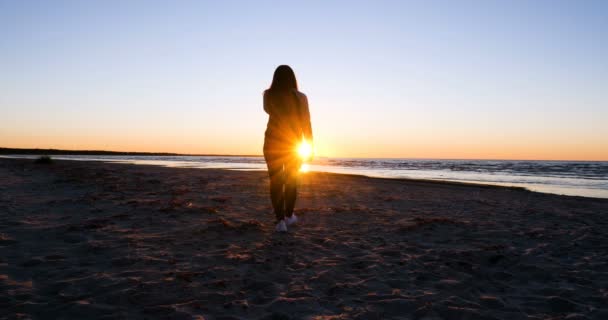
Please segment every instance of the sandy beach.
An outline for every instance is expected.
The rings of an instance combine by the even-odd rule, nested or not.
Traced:
[[[96,162],[56,161],[51,164],[34,164],[32,160],[0,159],[0,317],[10,319],[115,319],[126,318],[171,319],[608,319],[608,200],[534,193],[523,189],[417,181],[382,179],[310,172],[302,176],[297,212],[301,223],[286,234],[276,234],[269,198],[266,172],[190,169]]]

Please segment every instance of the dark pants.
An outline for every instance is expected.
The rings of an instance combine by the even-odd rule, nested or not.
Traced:
[[[274,211],[277,221],[283,220],[285,216],[292,217],[297,196],[297,180],[299,168],[301,163],[294,151],[281,151],[274,149],[265,147],[264,154],[268,169],[270,180],[270,195]]]

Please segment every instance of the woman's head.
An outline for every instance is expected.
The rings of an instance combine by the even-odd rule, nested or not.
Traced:
[[[292,89],[298,90],[296,78],[294,72],[290,66],[286,65],[281,65],[276,68],[271,85],[269,89],[271,91],[288,91]]]

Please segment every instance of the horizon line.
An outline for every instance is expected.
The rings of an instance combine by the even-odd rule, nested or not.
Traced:
[[[160,152],[121,151],[99,150],[72,150],[49,148],[12,148],[0,147],[0,155],[19,154],[10,151],[21,151],[21,154],[37,154],[41,155],[46,152],[49,155],[114,155],[118,156],[122,155],[161,156],[194,156],[237,157],[264,157],[263,154],[206,154],[184,153]],[[414,157],[338,157],[316,156],[320,158],[349,159],[374,159],[397,160],[461,160],[478,161],[482,160],[487,161],[561,161],[579,162],[608,162],[608,159],[604,160],[591,160],[569,159],[507,159],[485,158],[436,158]]]

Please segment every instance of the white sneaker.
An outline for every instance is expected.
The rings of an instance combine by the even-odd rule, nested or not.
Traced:
[[[298,219],[296,215],[294,214],[293,213],[291,217],[287,217],[285,218],[287,226],[297,223]]]
[[[279,221],[276,226],[275,229],[276,232],[287,232],[287,227],[284,219],[280,221]]]

